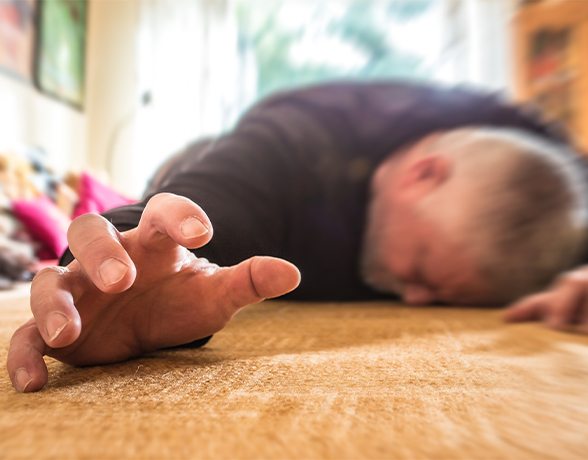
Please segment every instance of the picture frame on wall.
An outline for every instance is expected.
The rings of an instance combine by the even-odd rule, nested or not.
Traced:
[[[0,4],[0,71],[13,77],[31,83],[33,76],[33,63],[35,39],[36,9],[37,0],[2,0]]]
[[[34,83],[39,90],[44,93],[81,110],[84,106],[85,62],[87,22],[87,0],[39,0],[37,7],[37,30],[36,51],[34,71]]]

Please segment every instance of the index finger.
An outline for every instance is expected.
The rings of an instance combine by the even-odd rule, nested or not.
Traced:
[[[68,241],[70,245],[70,250],[94,285],[103,292],[112,293],[121,292],[127,289],[133,284],[136,274],[136,269],[133,262],[121,243],[119,234],[115,227],[102,216],[90,213],[80,216],[73,221],[68,230]]]

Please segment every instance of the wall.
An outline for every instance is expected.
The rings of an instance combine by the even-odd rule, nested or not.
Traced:
[[[72,166],[76,168],[81,167],[85,160],[86,138],[86,118],[83,113],[48,97],[38,92],[32,85],[0,73],[0,150],[9,151],[21,145],[35,145],[41,147],[48,153],[50,163],[57,171],[61,172]]]
[[[111,169],[124,172],[110,178],[114,185],[122,191],[127,191],[124,173],[131,168],[132,150],[132,120],[139,100],[136,70],[136,50],[139,8],[139,0],[114,0],[108,1],[92,0],[90,11],[90,21],[88,33],[88,45],[86,107],[88,129],[86,147],[88,168],[98,171],[105,172]],[[112,164],[114,157],[117,164]]]

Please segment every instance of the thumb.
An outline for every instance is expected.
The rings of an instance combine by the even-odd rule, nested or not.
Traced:
[[[293,290],[299,285],[301,276],[296,266],[282,259],[271,257],[256,256],[246,260],[228,269],[228,296],[235,309],[270,298],[281,296]]]

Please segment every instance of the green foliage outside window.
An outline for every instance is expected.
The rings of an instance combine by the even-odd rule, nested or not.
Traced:
[[[257,91],[259,96],[284,88],[312,83],[323,80],[349,77],[365,79],[396,77],[418,79],[430,78],[430,69],[424,64],[422,56],[401,49],[389,39],[395,25],[416,19],[427,12],[437,0],[390,0],[386,1],[350,0],[346,3],[334,2],[338,5],[344,5],[344,9],[337,14],[332,14],[333,2],[301,2],[297,0],[281,1],[237,0],[237,15],[240,33],[241,52],[253,54],[257,68]],[[356,57],[361,55],[361,61],[354,66],[345,65],[346,58],[345,53],[339,52],[340,65],[333,59],[321,63],[315,60],[293,59],[292,53],[315,23],[319,25],[322,37],[338,43]],[[295,2],[306,4],[307,10],[304,18],[283,18],[284,7]]]

